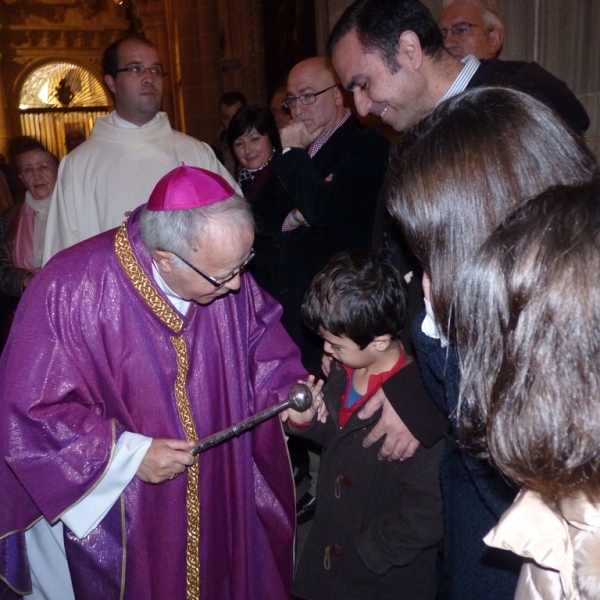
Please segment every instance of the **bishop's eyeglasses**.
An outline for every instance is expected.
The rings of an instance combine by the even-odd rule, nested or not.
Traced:
[[[232,280],[244,270],[255,255],[255,250],[251,248],[248,258],[244,261],[240,267],[236,269],[229,275],[222,279],[217,279],[207,274],[187,261],[175,252],[169,251],[186,265],[210,283],[217,289],[219,289]],[[167,251],[159,247],[158,250]]]

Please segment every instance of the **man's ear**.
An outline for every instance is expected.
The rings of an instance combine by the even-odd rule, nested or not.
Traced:
[[[167,273],[172,271],[173,267],[171,262],[173,258],[173,254],[169,252],[161,250],[156,250],[152,252],[152,257],[156,263],[159,269],[163,273]]]
[[[391,343],[391,337],[388,333],[380,336],[375,337],[371,343],[374,349],[378,351],[382,352],[388,349]]]
[[[113,94],[116,94],[116,89],[115,82],[114,78],[110,75],[106,74],[108,75],[104,75],[104,80],[106,85]]]
[[[336,106],[340,107],[339,106],[343,105],[344,100],[342,91],[340,85],[342,84],[337,84],[336,89],[335,87],[333,91],[334,93],[334,97]]]
[[[413,31],[407,30],[402,33],[399,38],[397,56],[397,62],[400,67],[410,64],[413,70],[420,70],[423,60],[423,53],[418,36]]]
[[[504,41],[504,29],[495,29],[488,33],[489,47],[490,53],[496,56],[499,53]]]

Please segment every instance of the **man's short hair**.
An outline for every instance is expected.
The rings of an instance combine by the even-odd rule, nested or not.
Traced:
[[[367,51],[377,51],[390,71],[395,73],[398,69],[397,58],[399,36],[406,31],[412,31],[418,36],[423,53],[434,58],[444,52],[443,40],[437,24],[429,10],[418,0],[355,0],[344,12],[334,27],[328,40],[327,49],[330,57],[339,40],[354,29],[361,44]]]
[[[302,307],[302,317],[307,326],[318,333],[321,327],[336,336],[348,338],[363,349],[378,336],[389,334],[393,339],[399,338],[404,323],[406,308],[406,293],[404,281],[391,262],[375,251],[358,251],[350,253],[342,253],[333,257],[326,266],[313,280],[305,295]]]
[[[11,162],[15,167],[17,164],[16,160],[18,156],[34,150],[38,150],[47,153],[58,168],[59,163],[59,159],[51,152],[38,140],[30,136],[17,136],[10,141],[9,148],[9,154]]]
[[[240,103],[243,107],[247,105],[247,101],[243,93],[236,91],[230,91],[221,95],[219,100],[219,104],[223,104],[228,107],[234,106],[235,104]]]
[[[488,30],[505,29],[500,18],[498,6],[496,0],[442,0],[442,9],[455,4],[464,4],[474,6],[480,8],[482,12],[482,23]]]
[[[109,75],[114,78],[117,76],[119,67],[118,60],[118,54],[120,46],[127,41],[136,41],[150,47],[155,48],[155,45],[149,40],[142,35],[132,34],[128,34],[110,44],[104,51],[102,61],[102,69],[104,75]]]

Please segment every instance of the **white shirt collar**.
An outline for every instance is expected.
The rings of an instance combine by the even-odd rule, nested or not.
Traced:
[[[165,294],[173,305],[182,315],[186,315],[191,303],[190,301],[186,301],[173,291],[166,283],[160,274],[159,270],[154,260],[153,259],[152,264],[153,275],[156,282],[159,287]]]
[[[160,111],[148,122],[141,126],[136,125],[124,119],[118,115],[116,110],[108,115],[105,119],[106,122],[114,126],[122,128],[134,129],[151,127],[166,117],[166,113]]]
[[[459,74],[451,86],[435,106],[438,105],[447,99],[452,97],[464,91],[480,65],[480,61],[473,55],[469,55],[464,58],[461,61],[464,65]]]

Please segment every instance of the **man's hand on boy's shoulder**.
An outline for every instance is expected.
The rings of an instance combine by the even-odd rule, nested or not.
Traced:
[[[380,460],[404,460],[413,456],[420,445],[418,440],[414,437],[395,411],[381,388],[368,400],[358,414],[360,419],[370,419],[379,409],[383,409],[379,420],[363,441],[363,447],[369,447],[385,436],[384,442],[378,454]]]

